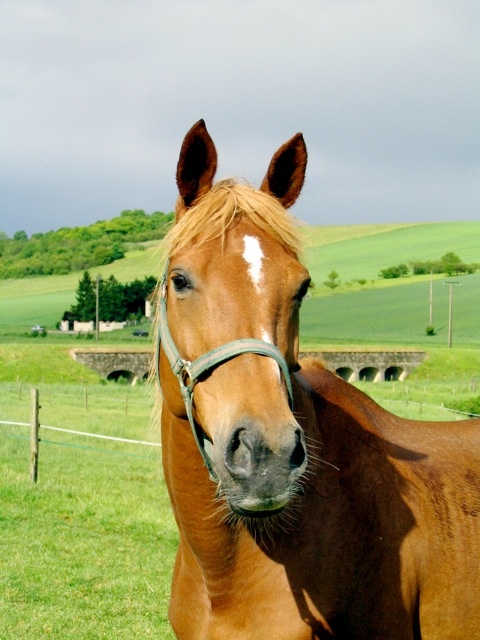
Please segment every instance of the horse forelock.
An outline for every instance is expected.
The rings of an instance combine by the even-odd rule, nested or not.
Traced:
[[[247,184],[239,184],[233,179],[227,179],[219,182],[193,206],[185,212],[167,234],[161,244],[161,253],[166,260],[192,244],[199,244],[218,238],[223,240],[227,231],[242,218],[250,221],[270,236],[276,239],[286,250],[297,258],[301,259],[302,242],[297,221],[274,197]]]

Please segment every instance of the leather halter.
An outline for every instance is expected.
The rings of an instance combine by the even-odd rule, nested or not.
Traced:
[[[182,358],[174,342],[169,329],[167,315],[167,284],[168,262],[160,285],[159,317],[158,332],[156,346],[156,375],[160,385],[159,367],[160,345],[168,359],[172,370],[178,380],[187,415],[196,443],[211,477],[215,482],[219,481],[212,461],[205,447],[209,442],[200,426],[195,421],[193,415],[193,403],[194,387],[201,377],[223,363],[245,353],[251,353],[272,358],[279,366],[283,374],[288,393],[290,409],[293,409],[293,394],[289,368],[279,349],[273,344],[257,339],[240,339],[227,343],[204,354],[192,362]]]

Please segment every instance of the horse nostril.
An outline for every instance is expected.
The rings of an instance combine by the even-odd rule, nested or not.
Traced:
[[[292,470],[297,469],[301,467],[305,464],[306,458],[306,452],[303,437],[302,431],[298,428],[295,432],[296,443],[290,458],[290,466]]]
[[[227,446],[225,454],[225,466],[233,477],[239,479],[248,477],[251,473],[254,444],[248,432],[245,428],[240,428],[235,430]]]

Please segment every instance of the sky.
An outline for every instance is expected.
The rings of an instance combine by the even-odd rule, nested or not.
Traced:
[[[236,176],[258,186],[276,149],[299,130],[304,134],[309,154],[306,184],[291,213],[309,223],[318,225],[480,220],[480,1],[474,0],[167,0],[0,0],[0,154],[0,230],[11,236],[20,229],[30,234],[70,226],[80,226],[118,216],[123,209],[171,212],[176,198],[175,171],[183,136],[196,121],[203,117],[219,153],[218,178]]]

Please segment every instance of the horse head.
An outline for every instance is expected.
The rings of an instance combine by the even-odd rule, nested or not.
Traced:
[[[299,308],[311,282],[308,273],[299,260],[300,240],[291,215],[287,211],[299,195],[304,181],[307,153],[302,134],[297,134],[275,153],[259,190],[228,180],[213,184],[217,163],[216,149],[204,123],[200,121],[188,132],[181,149],[177,170],[178,199],[176,209],[176,222],[165,239],[164,248],[168,260],[162,287],[163,318],[160,322],[159,372],[165,410],[181,419],[189,418],[196,438],[209,470],[234,513],[249,517],[269,516],[283,510],[297,490],[307,462],[304,434],[293,413],[290,376],[297,366]]]

